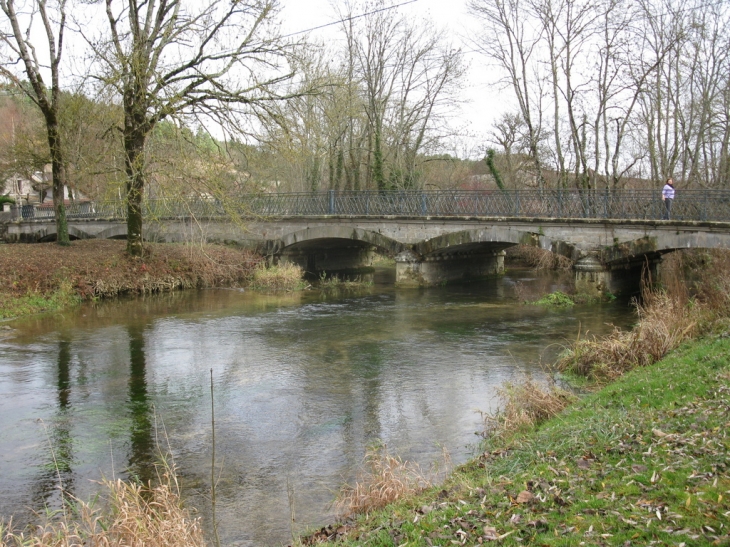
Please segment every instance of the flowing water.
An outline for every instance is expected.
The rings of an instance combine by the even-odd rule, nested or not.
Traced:
[[[635,320],[628,302],[554,310],[517,303],[514,286],[554,288],[554,282],[522,270],[480,284],[400,291],[392,286],[392,271],[379,271],[374,286],[348,293],[309,291],[272,296],[237,290],[188,291],[130,300],[90,304],[72,312],[4,324],[0,337],[0,517],[27,524],[32,510],[57,506],[59,480],[70,493],[87,500],[97,490],[100,477],[153,477],[157,445],[170,450],[178,464],[187,505],[197,507],[207,526],[210,520],[211,432],[211,368],[215,401],[216,466],[218,471],[217,512],[222,542],[227,545],[281,545],[307,527],[327,524],[332,517],[331,503],[340,485],[353,480],[369,445],[384,443],[390,452],[428,468],[448,452],[454,464],[473,456],[482,422],[481,413],[498,409],[497,387],[524,374],[542,375],[541,363],[550,362],[579,331],[599,334]]]

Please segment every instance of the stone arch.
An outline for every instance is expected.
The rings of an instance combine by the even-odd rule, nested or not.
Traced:
[[[600,254],[601,260],[604,264],[613,265],[647,259],[656,260],[664,254],[683,249],[695,249],[730,248],[730,234],[715,232],[668,232],[619,243],[603,249]]]
[[[276,252],[281,252],[288,248],[320,240],[349,240],[376,247],[379,252],[392,256],[404,250],[407,246],[393,239],[376,232],[345,226],[317,226],[290,233],[282,237],[276,244]]]
[[[413,251],[423,257],[443,255],[474,251],[480,249],[502,250],[509,247],[520,244],[540,247],[547,243],[549,249],[551,244],[549,240],[543,241],[539,234],[520,230],[507,226],[488,226],[470,230],[464,230],[441,235],[415,245]]]
[[[96,234],[96,238],[101,239],[127,239],[127,228],[126,224],[117,224],[103,230]]]
[[[276,260],[297,264],[308,274],[320,275],[323,271],[329,273],[335,272],[360,271],[372,267],[374,252],[394,256],[407,246],[382,234],[362,229],[337,225],[311,227],[287,234],[276,242],[272,242],[271,251]]]
[[[49,242],[56,241],[57,237],[57,231],[54,223],[54,226],[40,229],[36,233],[35,241],[39,242]],[[92,239],[94,236],[72,225],[68,225],[69,240]]]

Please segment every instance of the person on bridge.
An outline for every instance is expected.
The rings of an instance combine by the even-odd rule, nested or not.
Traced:
[[[675,195],[674,183],[671,177],[667,179],[666,183],[663,188],[662,193],[662,199],[664,203],[664,210],[662,216],[662,220],[670,220],[670,217],[672,205]]]

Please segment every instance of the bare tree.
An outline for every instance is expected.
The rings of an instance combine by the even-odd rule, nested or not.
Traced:
[[[30,0],[22,4],[19,10],[15,0],[0,0],[0,5],[10,30],[2,33],[0,38],[6,49],[6,61],[0,64],[0,73],[10,80],[27,95],[40,110],[45,122],[52,169],[52,192],[56,224],[57,242],[62,245],[69,245],[69,238],[64,201],[64,189],[67,184],[66,165],[64,160],[59,118],[61,96],[60,73],[64,36],[66,25],[66,0],[58,0],[49,4],[48,0]],[[39,17],[47,50],[43,52],[48,55],[47,66],[34,45],[34,31],[37,25],[35,20]],[[43,76],[44,72],[50,75],[50,89]],[[13,68],[19,65],[23,67],[18,72]]]
[[[379,8],[354,24],[349,17],[343,27],[347,40],[347,73],[364,97],[364,113],[367,119],[367,181],[378,189],[412,187],[417,184],[417,157],[426,150],[433,150],[440,137],[439,130],[444,128],[443,118],[448,115],[449,106],[457,103],[456,94],[458,84],[464,72],[461,51],[450,48],[443,33],[434,31],[432,25],[424,21],[409,21],[402,15],[382,10],[389,5],[385,0],[381,0],[374,5]]]
[[[542,29],[529,25],[529,17],[534,15],[528,2],[521,0],[470,0],[469,5],[470,12],[482,22],[483,28],[478,38],[474,40],[476,47],[492,60],[505,77],[501,82],[512,90],[517,101],[519,111],[525,124],[529,152],[534,164],[535,176],[538,186],[545,186],[540,146],[543,136],[542,120],[544,75],[535,74],[535,61],[541,45]]]
[[[525,135],[525,125],[520,113],[510,113],[506,112],[500,117],[495,124],[489,140],[500,147],[501,155],[496,158],[503,161],[503,165],[500,170],[505,177],[506,187],[518,188],[523,174],[527,169],[528,153],[527,139]]]
[[[119,128],[123,142],[126,180],[128,241],[127,250],[134,257],[143,253],[142,227],[146,164],[145,149],[148,137],[157,124],[164,119],[182,119],[186,116],[202,116],[227,125],[240,114],[262,107],[268,102],[284,98],[274,87],[289,80],[294,76],[286,64],[287,50],[272,24],[277,8],[276,0],[210,0],[200,3],[189,0],[104,0],[107,33],[101,37],[86,36],[98,63],[96,76],[101,83],[114,91],[123,108],[123,122]]]

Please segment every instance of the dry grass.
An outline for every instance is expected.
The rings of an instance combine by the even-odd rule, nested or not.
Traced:
[[[43,524],[23,532],[14,532],[8,528],[0,526],[0,547],[75,547],[83,545],[106,547],[118,546],[133,547],[153,546],[158,547],[203,547],[205,543],[199,519],[191,517],[180,501],[179,487],[174,469],[163,466],[159,476],[159,485],[153,486],[121,481],[102,481],[105,493],[99,507],[76,499],[70,501],[66,509],[53,515]]]
[[[637,306],[639,320],[633,330],[627,332],[617,328],[610,335],[600,338],[577,339],[570,350],[561,357],[556,364],[556,369],[584,376],[601,385],[614,380],[634,368],[655,363],[697,331],[697,323],[694,314],[664,292],[652,293],[649,301]]]
[[[422,472],[419,466],[389,454],[385,446],[378,446],[368,450],[364,463],[364,469],[359,475],[354,485],[345,485],[341,490],[335,502],[335,506],[338,513],[345,517],[353,514],[366,513],[408,496],[414,495],[432,485],[433,479]]]
[[[652,364],[680,345],[684,341],[697,335],[711,331],[719,325],[726,327],[730,312],[730,251],[706,252],[676,253],[666,259],[662,267],[661,288],[649,289],[648,279],[644,286],[641,302],[637,307],[638,322],[632,331],[627,332],[616,329],[608,336],[601,338],[581,339],[580,335],[569,351],[555,364],[559,371],[567,371],[587,377],[601,385],[612,381],[634,368]]]
[[[486,437],[507,437],[515,433],[535,426],[555,416],[576,400],[576,396],[561,388],[551,381],[546,384],[539,384],[530,376],[517,383],[506,383],[498,391],[498,395],[502,403],[502,409],[494,415],[484,415],[484,422],[485,426],[482,434]]]
[[[251,282],[251,287],[258,290],[299,290],[305,287],[303,276],[304,272],[300,266],[289,263],[280,264],[267,267],[261,262],[253,272],[253,278]]]

